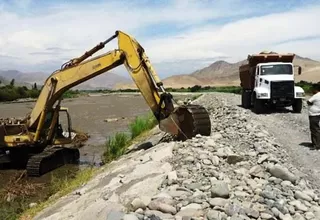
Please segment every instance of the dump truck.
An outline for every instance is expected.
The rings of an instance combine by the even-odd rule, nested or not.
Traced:
[[[261,52],[257,54],[248,55],[247,62],[239,67],[240,85],[242,87],[241,102],[243,107],[247,109],[252,108],[255,113],[259,114],[265,112],[267,108],[287,107],[291,106],[294,113],[300,113],[302,109],[302,101],[305,96],[304,90],[300,86],[295,86],[294,75],[295,67],[298,67],[298,74],[300,75],[302,70],[301,66],[294,66],[293,61],[295,54],[291,53],[281,54],[274,52]]]

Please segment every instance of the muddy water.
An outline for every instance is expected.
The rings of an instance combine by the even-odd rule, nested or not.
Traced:
[[[72,122],[72,127],[77,130],[87,133],[91,136],[84,146],[80,150],[82,163],[93,162],[99,163],[101,154],[103,150],[103,145],[105,142],[107,137],[113,135],[115,132],[127,130],[128,124],[131,121],[137,116],[145,114],[150,110],[142,96],[138,95],[108,95],[106,96],[97,96],[81,97],[74,99],[67,99],[62,101],[62,106],[68,107]],[[34,105],[34,101],[27,103],[0,104],[0,117],[24,117],[27,113],[31,111]],[[66,115],[62,112],[61,117],[63,128],[66,129]],[[119,118],[118,121],[105,122],[105,119],[109,119],[111,118]]]
[[[66,165],[44,175],[40,177],[32,178],[22,178],[30,184],[36,185],[34,183],[42,184],[45,187],[38,189],[35,195],[29,197],[27,203],[36,202],[47,196],[49,187],[52,182],[52,176],[61,178],[73,176],[79,169],[90,164],[99,164],[101,160],[101,156],[104,151],[104,144],[108,137],[120,131],[128,131],[128,124],[137,116],[144,115],[151,110],[143,98],[140,94],[118,95],[113,95],[95,96],[81,97],[73,99],[67,99],[62,101],[62,106],[68,107],[72,122],[72,127],[76,130],[87,133],[91,136],[84,146],[80,150],[80,166],[76,165]],[[31,111],[35,103],[30,101],[27,103],[14,103],[8,104],[0,103],[0,118],[13,117],[21,118]],[[0,189],[6,187],[12,178],[19,176],[22,171],[12,170],[0,170]],[[119,118],[118,121],[105,122],[105,119]],[[62,114],[61,121],[66,122],[66,115]],[[184,99],[184,95],[175,96],[176,99]],[[66,128],[66,123],[62,123],[63,127]],[[23,183],[21,183],[23,188]]]

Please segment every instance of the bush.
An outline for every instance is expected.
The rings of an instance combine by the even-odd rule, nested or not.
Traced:
[[[152,113],[151,113],[146,116],[142,116],[136,117],[134,121],[131,123],[129,125],[130,130],[132,139],[138,136],[142,133],[154,127],[157,123],[156,119]]]
[[[137,137],[144,132],[153,128],[157,123],[156,119],[152,113],[150,113],[146,116],[142,116],[136,117],[134,121],[129,124],[129,129],[131,133],[131,135],[122,132],[118,132],[113,136],[108,139],[105,145],[106,149],[102,156],[102,162],[104,163],[108,163],[124,154],[132,139],[136,138]]]
[[[102,160],[105,163],[111,162],[112,160],[116,159],[120,156],[124,154],[128,143],[130,139],[128,135],[124,133],[116,133],[115,136],[109,138],[106,143],[106,151],[104,152]]]

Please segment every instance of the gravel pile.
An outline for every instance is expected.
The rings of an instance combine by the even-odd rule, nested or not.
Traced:
[[[173,151],[174,155],[170,162],[173,166],[173,170],[162,183],[159,189],[159,194],[151,198],[140,196],[134,199],[128,206],[127,214],[123,214],[122,218],[126,220],[149,219],[158,220],[163,219],[189,220],[193,219],[224,220],[262,219],[303,220],[320,220],[320,204],[317,190],[313,190],[310,185],[294,167],[287,162],[288,156],[282,148],[258,122],[251,119],[250,114],[238,107],[229,105],[222,99],[212,98],[208,99],[201,99],[201,103],[210,111],[212,124],[212,135],[208,137],[197,136],[184,142],[176,142]]]

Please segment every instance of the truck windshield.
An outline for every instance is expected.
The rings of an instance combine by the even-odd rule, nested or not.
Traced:
[[[275,65],[267,65],[261,66],[261,75],[278,75],[282,74],[291,75],[292,73],[292,66],[288,64],[279,64]]]

